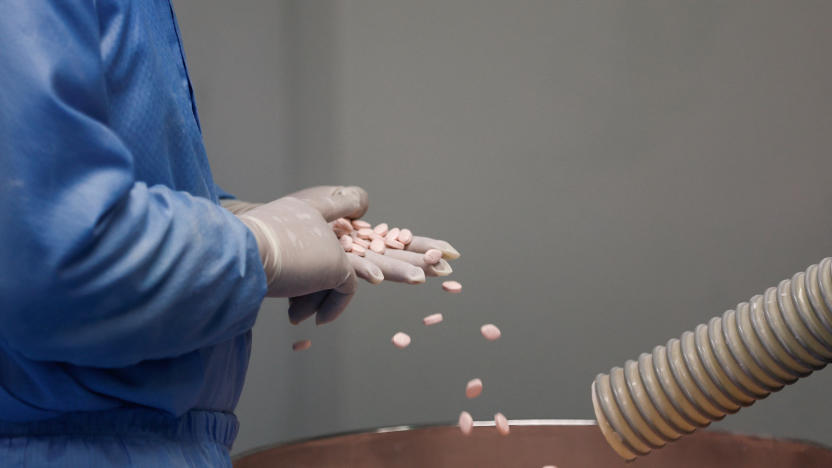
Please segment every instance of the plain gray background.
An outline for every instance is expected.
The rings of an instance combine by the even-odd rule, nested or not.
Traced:
[[[450,240],[463,254],[453,276],[465,285],[461,296],[442,293],[439,280],[420,286],[364,285],[344,316],[329,326],[289,325],[283,300],[266,300],[258,320],[249,375],[238,413],[243,425],[234,452],[269,443],[376,426],[454,421],[462,408],[485,420],[500,410],[510,418],[593,418],[588,385],[596,375],[674,337],[832,253],[832,171],[830,96],[832,89],[832,3],[800,1],[511,1],[454,0],[266,1],[175,0],[211,162],[219,183],[242,199],[267,201],[304,186],[319,184],[358,184],[370,191],[369,221],[384,220]],[[832,410],[827,406],[832,374],[821,372],[713,426],[717,428],[811,439],[832,445]],[[474,402],[464,399],[465,381],[481,376],[486,391]],[[484,322],[498,323],[503,339],[489,344],[477,332]],[[390,337],[399,329],[412,334],[413,344],[403,352],[392,347]],[[425,329],[420,318],[435,311],[446,314],[443,324]],[[305,337],[314,341],[311,350],[292,354],[290,343]]]

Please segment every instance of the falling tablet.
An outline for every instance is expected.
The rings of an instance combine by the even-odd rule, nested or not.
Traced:
[[[486,324],[481,327],[481,333],[487,340],[492,341],[499,339],[501,336],[501,332],[499,328],[493,324]]]
[[[443,289],[448,292],[453,293],[457,293],[461,292],[462,286],[459,282],[455,281],[446,281],[442,283],[442,285]]]
[[[510,433],[510,429],[508,421],[505,416],[501,413],[496,413],[494,417],[496,427],[500,435],[507,435]]]
[[[292,347],[293,351],[300,351],[305,350],[311,347],[311,340],[305,339],[307,340],[300,340],[293,343]]]
[[[397,332],[392,338],[392,343],[397,347],[401,349],[406,348],[411,342],[410,336],[402,332]]]
[[[424,317],[423,320],[424,325],[428,326],[433,325],[439,323],[443,321],[443,316],[441,313],[437,313]]]
[[[473,426],[473,419],[471,414],[466,411],[462,411],[459,417],[458,424],[463,435],[468,435],[472,432]]]
[[[469,400],[477,397],[481,394],[483,387],[482,379],[476,378],[469,381],[466,386],[466,396]]]

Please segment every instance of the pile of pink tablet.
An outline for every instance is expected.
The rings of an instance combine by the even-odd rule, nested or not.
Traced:
[[[391,229],[387,223],[380,223],[374,227],[369,223],[363,220],[349,220],[345,218],[339,218],[333,224],[333,229],[345,251],[353,253],[363,257],[367,248],[382,255],[387,248],[401,250],[411,243],[414,234],[408,229],[402,229],[395,227]],[[427,263],[432,264],[438,263],[442,253],[437,250],[433,252],[429,251],[424,254],[427,262],[430,252],[430,258],[437,257],[434,261]]]

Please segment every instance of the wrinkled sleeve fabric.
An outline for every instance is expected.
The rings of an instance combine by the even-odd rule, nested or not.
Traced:
[[[0,0],[0,177],[0,343],[32,359],[98,367],[122,367],[141,361],[175,356],[231,339],[252,327],[267,284],[253,234],[229,212],[206,199],[162,186],[149,187],[133,178],[133,155],[108,126],[108,96],[99,50],[100,37],[94,1],[66,1],[39,2],[33,9]]]

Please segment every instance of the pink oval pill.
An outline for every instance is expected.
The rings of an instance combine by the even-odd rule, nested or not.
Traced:
[[[373,236],[374,232],[372,229],[366,228],[362,228],[358,230],[358,237],[366,239],[370,239]]]
[[[543,466],[542,468],[558,468],[554,465],[545,465],[547,466]]]
[[[299,351],[308,349],[311,345],[311,340],[306,339],[308,340],[300,340],[293,343],[292,348],[295,351]]]
[[[394,227],[386,234],[385,238],[387,239],[398,240],[398,237],[400,233],[400,229],[396,227]]]
[[[345,218],[337,218],[333,223],[333,228],[347,232],[353,231],[353,226],[351,222]]]
[[[381,236],[385,236],[388,233],[389,227],[387,223],[380,223],[373,228],[373,231],[377,234]]]
[[[476,378],[469,381],[466,386],[466,398],[471,399],[478,397],[481,393],[483,388],[483,384],[480,378]]]
[[[501,413],[496,413],[494,417],[495,422],[498,432],[502,435],[508,435],[510,432],[510,427],[508,421],[505,416]]]
[[[351,250],[353,245],[353,241],[352,237],[347,235],[344,235],[339,238],[339,240],[342,246],[345,251],[349,251]]]
[[[405,245],[408,245],[412,240],[413,236],[411,231],[410,230],[405,228],[406,229],[401,229],[397,239]]]
[[[462,286],[459,282],[455,281],[446,281],[442,283],[442,286],[445,291],[453,293],[457,293],[461,292]]]
[[[365,256],[366,252],[366,248],[361,245],[355,242],[352,246],[351,252],[357,255],[362,257]]]
[[[423,320],[424,325],[428,326],[433,325],[439,323],[443,321],[443,316],[441,313],[437,313],[424,317]]]
[[[386,238],[384,242],[385,246],[389,247],[390,248],[399,250],[404,249],[404,244],[394,239]]]
[[[365,248],[369,248],[370,244],[370,242],[364,239],[359,238],[355,237],[354,239],[353,237],[353,245],[357,244]]]
[[[501,337],[501,333],[500,329],[496,326],[492,324],[486,324],[481,327],[481,334],[488,340],[493,341],[498,339]]]
[[[428,249],[424,254],[424,260],[427,264],[432,265],[439,263],[442,257],[442,252],[437,249]]]
[[[370,223],[360,219],[358,220],[353,220],[352,222],[352,226],[357,230],[368,228],[371,228],[372,226]]]
[[[458,424],[463,435],[468,435],[472,432],[473,426],[473,419],[470,413],[465,411],[461,411],[458,421]]]
[[[379,254],[383,254],[385,250],[385,245],[383,241],[379,239],[373,239],[370,245],[370,250],[371,250]]]
[[[397,332],[392,338],[392,343],[397,347],[401,349],[406,348],[411,342],[410,336],[402,332]]]

